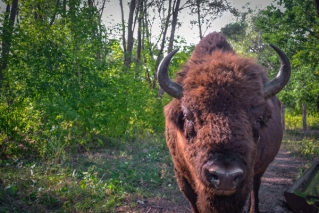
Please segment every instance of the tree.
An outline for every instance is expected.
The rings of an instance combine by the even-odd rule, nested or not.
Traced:
[[[230,23],[221,28],[221,32],[229,39],[229,41],[237,52],[238,53],[245,56],[252,57],[256,58],[260,64],[272,69],[277,68],[277,66],[275,67],[269,63],[269,56],[275,55],[272,50],[267,43],[263,41],[262,36],[262,31],[256,27],[256,20],[260,14],[260,9],[256,9],[254,10],[248,7],[246,11],[239,13],[238,17],[236,22]],[[278,73],[275,70],[274,74]]]
[[[1,63],[0,78],[0,89],[3,87],[4,73],[7,67],[8,62],[8,58],[11,46],[13,30],[14,30],[14,26],[16,18],[18,7],[18,0],[11,0],[11,4],[7,4],[3,22],[2,41]]]
[[[112,108],[103,103],[112,99],[110,94],[117,92],[117,88],[111,84],[115,81],[109,79],[106,71],[116,59],[107,63],[106,56],[113,54],[111,49],[112,43],[108,40],[105,29],[101,23],[99,11],[93,2],[84,2],[80,0],[64,1],[34,0],[36,1],[19,0],[19,12],[16,16],[14,26],[10,20],[10,14],[5,13],[3,17],[4,22],[1,34],[2,41],[7,39],[10,49],[4,47],[2,54],[2,65],[6,65],[6,69],[2,70],[5,78],[4,83],[5,89],[1,90],[0,97],[0,155],[16,155],[26,152],[43,155],[58,142],[64,146],[68,146],[76,141],[80,144],[89,141],[97,131],[107,134],[105,128],[106,124],[105,119],[98,119],[103,116],[109,120],[113,119],[112,115],[105,115],[105,113]],[[10,5],[8,10],[12,15],[15,8]],[[105,85],[112,85],[114,88],[109,88]]]
[[[227,0],[216,0],[212,1],[208,0],[188,0],[184,6],[182,8],[190,7],[190,15],[196,14],[196,19],[191,21],[191,24],[198,27],[199,34],[199,38],[202,39],[206,31],[210,29],[214,21],[224,13],[224,12],[229,11],[234,15],[238,15],[238,11],[233,7],[230,4]]]
[[[273,5],[269,6],[263,11],[260,14],[256,21],[256,25],[263,33],[262,37],[265,42],[272,43],[283,49],[291,60],[293,67],[291,82],[288,86],[288,92],[281,94],[283,99],[287,101],[292,108],[301,107],[301,102],[306,102],[309,107],[309,110],[318,110],[319,106],[318,91],[317,86],[319,82],[318,64],[319,52],[319,20],[313,0],[277,0],[277,5],[284,8],[284,11]],[[287,97],[295,97],[296,101],[290,99]]]

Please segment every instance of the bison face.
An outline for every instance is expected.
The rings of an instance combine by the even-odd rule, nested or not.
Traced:
[[[182,119],[180,124],[178,146],[179,148],[183,149],[184,159],[188,161],[189,169],[194,172],[194,179],[199,179],[198,183],[215,195],[232,195],[238,190],[243,190],[247,193],[250,188],[244,188],[244,186],[249,186],[252,180],[254,159],[256,154],[257,146],[259,139],[259,132],[262,124],[265,105],[254,106],[247,110],[243,108],[237,107],[233,110],[229,109],[224,111],[214,109],[214,105],[210,104],[211,112],[201,111],[202,103],[193,96],[187,101],[188,97],[184,96],[182,100],[183,104],[181,105]],[[237,105],[234,101],[232,105]],[[194,99],[194,102],[189,101]]]
[[[184,148],[185,159],[189,161],[190,170],[194,171],[194,178],[197,178],[204,188],[208,189],[213,193],[219,195],[232,195],[238,190],[243,188],[246,184],[251,182],[253,173],[252,170],[256,153],[259,136],[260,126],[264,111],[260,111],[257,117],[249,108],[255,109],[255,107],[242,106],[241,99],[237,104],[234,98],[229,106],[219,106],[222,100],[216,100],[221,97],[210,97],[210,100],[215,99],[217,104],[209,103],[209,110],[202,110],[209,101],[199,100],[204,96],[190,97],[185,95],[182,99],[182,103],[181,107],[183,116],[182,122],[180,125],[180,135],[179,146]],[[225,93],[222,97],[226,97]],[[241,106],[237,105],[241,102]],[[244,190],[247,192],[248,188]],[[232,106],[238,106],[233,108]]]

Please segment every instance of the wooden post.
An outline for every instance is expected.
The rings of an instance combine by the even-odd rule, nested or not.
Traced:
[[[281,119],[283,131],[285,131],[285,115],[284,104],[281,104]]]
[[[302,105],[302,115],[303,127],[303,131],[306,132],[307,130],[306,114],[306,105],[304,102]]]

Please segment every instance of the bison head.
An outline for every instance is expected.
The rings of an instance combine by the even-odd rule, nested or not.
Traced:
[[[158,70],[158,80],[162,89],[174,98],[165,108],[167,141],[174,163],[176,175],[181,189],[191,203],[193,201],[209,207],[193,207],[193,209],[202,208],[202,212],[213,211],[207,208],[217,208],[218,203],[227,202],[231,199],[239,209],[243,206],[251,188],[258,143],[260,132],[267,125],[267,121],[271,116],[271,101],[268,99],[278,93],[288,82],[290,74],[290,65],[287,57],[277,46],[271,45],[281,59],[281,68],[277,76],[269,82],[263,68],[250,59],[238,57],[222,35],[213,33],[203,39],[196,47],[190,59],[180,72],[175,82],[168,77],[169,62],[177,51],[170,52],[162,61]],[[238,212],[234,208],[225,211]]]

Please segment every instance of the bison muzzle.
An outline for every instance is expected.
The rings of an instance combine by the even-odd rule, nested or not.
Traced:
[[[179,187],[191,205],[193,212],[206,213],[210,212],[219,213],[238,213],[242,212],[248,197],[250,196],[249,209],[250,213],[259,213],[258,202],[258,193],[262,177],[268,166],[273,160],[278,152],[281,143],[283,132],[281,122],[281,104],[275,95],[284,88],[290,77],[291,68],[288,58],[278,47],[271,45],[280,57],[281,67],[276,77],[269,81],[263,67],[257,64],[254,60],[238,56],[222,34],[214,32],[204,37],[195,48],[190,58],[178,74],[175,82],[168,77],[169,63],[177,50],[170,53],[162,60],[157,73],[160,86],[163,90],[174,98],[164,109],[166,120],[166,139],[174,164],[175,173]]]

